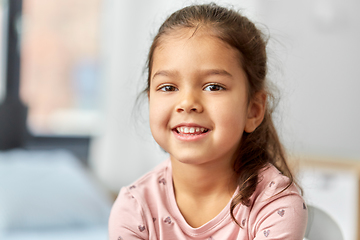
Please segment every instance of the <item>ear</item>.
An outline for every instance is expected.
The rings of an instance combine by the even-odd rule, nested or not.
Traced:
[[[252,132],[260,125],[264,118],[266,107],[266,102],[267,96],[265,92],[261,91],[261,92],[256,93],[253,99],[249,104],[248,108],[247,117],[247,118],[244,131],[248,133]]]

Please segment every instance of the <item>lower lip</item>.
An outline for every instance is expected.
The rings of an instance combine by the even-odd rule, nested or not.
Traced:
[[[176,131],[177,130],[173,130],[173,132],[176,138],[182,141],[197,141],[202,139],[207,136],[210,131],[204,132],[206,133],[196,134],[181,134]]]

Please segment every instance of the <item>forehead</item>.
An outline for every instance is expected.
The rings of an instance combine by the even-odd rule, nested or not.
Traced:
[[[211,27],[203,26],[198,27],[184,28],[178,28],[172,29],[164,34],[159,38],[159,41],[155,50],[161,50],[164,46],[173,44],[177,42],[179,43],[181,42],[185,44],[191,42],[195,39],[196,40],[201,40],[203,44],[207,42],[218,45],[218,47],[226,48],[235,52],[239,53],[239,51],[231,46],[220,38],[216,33]]]
[[[167,65],[173,62],[181,62],[182,59],[187,61],[191,60],[196,65],[206,65],[206,63],[225,65],[232,65],[235,67],[241,67],[241,56],[240,52],[218,37],[211,29],[204,27],[198,28],[187,28],[175,29],[161,36],[152,56],[152,64],[151,68],[155,67],[159,67],[159,63]]]

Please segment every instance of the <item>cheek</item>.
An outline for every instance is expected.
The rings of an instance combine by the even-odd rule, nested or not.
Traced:
[[[163,106],[162,102],[150,101],[149,104],[149,121],[151,133],[154,139],[161,148],[168,152],[168,148],[169,126],[169,119],[170,119],[168,111],[166,111],[165,106]]]
[[[167,126],[169,119],[169,112],[165,105],[164,106],[164,101],[159,101],[156,99],[151,99],[149,102],[149,120],[150,126],[152,131],[158,131]]]
[[[213,112],[214,117],[215,117],[223,124],[229,124],[228,126],[234,127],[234,125],[240,125],[240,126],[244,125],[247,118],[247,109],[246,104],[242,101],[237,99],[235,100],[231,99],[231,100],[224,101],[220,103],[219,101],[216,105],[216,106],[212,112]]]
[[[150,128],[152,129],[156,127],[159,123],[160,118],[161,116],[161,112],[160,112],[158,107],[156,107],[156,103],[155,105],[153,101],[150,101],[149,104],[149,118]]]
[[[161,135],[162,130],[161,127],[161,117],[160,113],[157,108],[154,108],[150,103],[149,110],[149,123],[151,132],[154,139],[159,145],[162,145],[161,138],[162,140]]]
[[[212,112],[212,117],[215,122],[215,126],[222,129],[220,134],[223,134],[232,139],[240,139],[244,131],[247,117],[246,112],[246,108],[241,105],[237,105],[231,104],[234,102],[225,102],[216,107]]]

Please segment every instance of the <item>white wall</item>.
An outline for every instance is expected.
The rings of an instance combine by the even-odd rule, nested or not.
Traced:
[[[299,154],[329,156],[339,158],[352,158],[360,160],[360,71],[359,65],[360,61],[360,16],[358,12],[360,8],[360,2],[356,0],[325,0],[279,1],[272,0],[268,1],[259,1],[259,15],[261,20],[270,28],[272,36],[284,45],[276,44],[275,56],[280,62],[283,72],[279,85],[283,88],[283,96],[281,108],[283,119],[281,124],[286,144],[291,151]]]
[[[245,8],[245,14],[251,18],[265,23],[270,29],[271,35],[281,43],[272,42],[270,54],[271,64],[271,77],[282,89],[282,101],[279,107],[278,123],[287,147],[294,153],[342,156],[360,158],[360,129],[357,125],[360,119],[359,106],[360,94],[358,94],[360,69],[357,65],[360,57],[358,43],[360,39],[359,23],[360,19],[356,12],[360,4],[354,0],[347,0],[348,4],[338,0],[306,0],[302,1],[270,0],[216,1],[222,5],[233,4],[238,8]],[[103,96],[103,134],[94,140],[91,149],[92,164],[97,174],[110,189],[117,191],[122,186],[131,182],[167,157],[157,146],[152,139],[147,122],[146,101],[143,102],[142,113],[143,121],[135,122],[136,117],[132,117],[134,102],[145,82],[146,76],[142,74],[146,59],[146,54],[156,30],[168,14],[195,1],[161,0],[124,1],[112,0],[104,0],[103,45],[103,79],[104,83]]]

